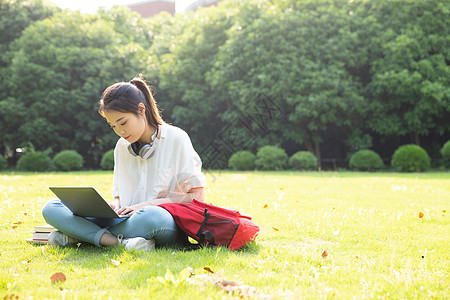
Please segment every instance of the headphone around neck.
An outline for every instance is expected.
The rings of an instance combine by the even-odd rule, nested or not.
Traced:
[[[135,142],[128,145],[128,151],[129,151],[131,155],[140,157],[143,159],[149,159],[153,154],[156,148],[156,141],[158,132],[158,128],[152,137],[152,142],[150,143],[139,144],[139,142]]]

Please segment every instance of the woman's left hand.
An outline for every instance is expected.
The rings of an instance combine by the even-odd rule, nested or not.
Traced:
[[[121,207],[115,211],[119,215],[132,215],[136,212],[140,210],[146,206],[145,204],[144,206],[142,202],[141,204],[139,204],[131,206],[125,206]]]

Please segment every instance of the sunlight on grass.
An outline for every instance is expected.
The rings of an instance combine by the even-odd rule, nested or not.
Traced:
[[[76,172],[72,173],[0,173],[1,232],[0,279],[0,297],[15,295],[21,299],[66,298],[96,299],[115,298],[137,299],[160,298],[186,299],[190,298],[217,299],[245,296],[264,299],[367,298],[448,298],[450,282],[450,223],[449,219],[450,199],[450,173],[402,174],[385,173],[283,172],[207,172],[207,201],[225,207],[234,208],[251,216],[261,229],[256,242],[237,252],[222,248],[204,249],[190,252],[164,248],[148,253],[134,251],[128,252],[121,247],[104,249],[88,245],[61,249],[28,244],[24,240],[29,237],[34,226],[44,223],[40,211],[45,202],[54,197],[47,187],[54,185],[93,186],[106,198],[110,198],[112,172]],[[190,266],[196,275],[185,282],[162,281],[168,269],[175,277]],[[240,283],[237,291],[232,292],[217,284],[217,278]],[[68,279],[64,282],[51,284],[50,277],[56,272],[63,272]],[[325,259],[321,255],[325,250],[329,253]],[[205,266],[215,273],[206,272]]]

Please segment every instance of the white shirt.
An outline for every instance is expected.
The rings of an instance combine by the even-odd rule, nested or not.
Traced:
[[[165,123],[159,126],[158,138],[154,142],[155,151],[149,159],[143,159],[138,156],[133,156],[128,149],[129,142],[122,138],[119,139],[114,150],[114,170],[113,189],[112,193],[114,198],[119,197],[121,206],[129,206],[139,204],[152,199],[163,198],[168,196],[187,193],[191,188],[200,187],[206,187],[205,175],[201,171],[202,161],[193,147],[190,139],[186,132],[179,128]]]

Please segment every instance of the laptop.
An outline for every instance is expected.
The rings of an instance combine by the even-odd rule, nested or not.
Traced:
[[[130,217],[130,215],[118,215],[97,191],[94,187],[56,187],[54,186],[49,188],[63,203],[73,214],[90,220],[102,227],[112,226]]]

